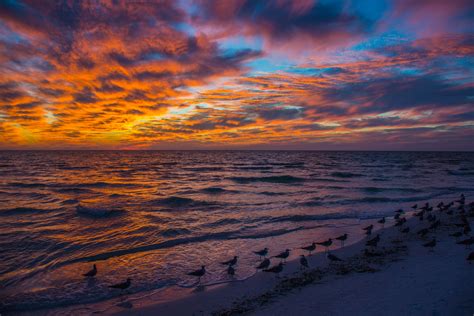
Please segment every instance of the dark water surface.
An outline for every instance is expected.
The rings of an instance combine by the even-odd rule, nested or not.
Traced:
[[[175,285],[187,287],[195,282],[184,274],[205,263],[209,272],[203,280],[207,284],[226,280],[225,269],[218,263],[236,254],[240,256],[236,277],[243,278],[253,275],[256,258],[250,251],[269,245],[273,253],[308,242],[323,233],[344,231],[361,220],[393,214],[394,209],[433,200],[447,200],[460,194],[474,196],[474,153],[354,152],[335,152],[175,151],[171,152],[149,151],[105,151],[9,152],[0,152],[0,310],[6,310],[45,307],[103,300],[119,294],[108,289],[108,285],[132,276],[132,293]],[[85,281],[81,274],[89,269],[92,263],[97,263],[100,273],[95,281]]]

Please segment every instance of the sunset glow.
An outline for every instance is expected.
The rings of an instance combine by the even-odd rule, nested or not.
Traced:
[[[474,136],[474,6],[472,1],[455,0],[355,1],[284,1],[231,0],[227,1],[112,1],[98,3],[90,1],[55,3],[51,1],[21,1],[7,0],[0,3],[0,149],[233,149],[408,149],[471,150]]]

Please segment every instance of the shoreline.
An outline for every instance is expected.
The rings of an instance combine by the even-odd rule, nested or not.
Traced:
[[[342,265],[329,264],[324,251],[315,253],[308,258],[310,267],[306,273],[300,273],[298,259],[289,261],[285,264],[282,277],[278,278],[272,274],[259,272],[243,280],[237,280],[198,287],[184,288],[176,286],[116,297],[108,300],[95,303],[74,305],[34,311],[28,311],[13,313],[23,315],[52,315],[68,313],[83,315],[98,313],[109,315],[154,315],[158,314],[175,315],[191,315],[195,314],[212,315],[228,315],[241,314],[270,315],[279,314],[278,310],[283,310],[290,307],[297,310],[301,306],[300,314],[305,314],[305,308],[309,308],[307,304],[302,303],[300,297],[323,296],[322,289],[328,292],[354,287],[351,283],[364,282],[378,275],[389,282],[398,280],[391,270],[400,269],[399,265],[413,256],[413,248],[420,247],[420,243],[429,241],[430,237],[421,240],[415,232],[427,225],[426,219],[422,222],[413,217],[413,212],[405,213],[407,220],[406,226],[410,227],[411,232],[403,236],[395,226],[393,218],[388,218],[384,228],[373,219],[362,220],[354,229],[359,230],[373,222],[375,228],[371,237],[381,234],[379,249],[384,255],[371,257],[361,256],[361,252],[365,247],[366,238],[353,240],[350,235],[349,243],[343,248],[339,248],[339,242],[334,240],[337,249],[331,249],[332,253],[345,260]],[[453,237],[447,237],[447,232],[452,232],[451,222],[459,222],[458,215],[451,217],[441,213],[442,227],[436,232],[436,236],[444,238],[435,249],[445,249],[449,240],[454,244]],[[462,278],[474,281],[474,271],[469,269],[463,245],[450,248],[454,251],[450,256],[462,257],[459,261],[466,266],[469,273]],[[424,265],[433,257],[426,256],[427,250],[423,248],[414,257]],[[319,303],[317,307],[307,310],[307,315],[313,312],[334,314],[329,305],[326,310]],[[474,299],[471,299],[466,310],[471,309],[471,315],[474,310]],[[410,264],[402,268],[409,272]],[[294,292],[297,291],[310,294],[301,295]],[[290,299],[298,302],[285,303]],[[322,246],[318,246],[316,250],[321,251]],[[272,259],[272,266],[278,261]],[[306,253],[300,249],[297,253]],[[400,239],[397,243],[391,242]],[[472,224],[472,216],[469,220]],[[350,281],[355,279],[360,281]]]

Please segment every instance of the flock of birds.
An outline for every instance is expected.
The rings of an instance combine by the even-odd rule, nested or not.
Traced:
[[[463,245],[468,249],[474,242],[474,235],[459,241],[461,237],[470,235],[471,227],[467,217],[474,217],[474,202],[471,202],[468,206],[470,210],[466,211],[465,202],[465,197],[462,193],[460,199],[446,204],[442,202],[437,205],[438,217],[436,214],[434,207],[427,203],[421,207],[416,204],[412,206],[415,216],[421,221],[425,220],[429,223],[428,226],[417,231],[417,235],[424,237],[429,233],[440,227],[441,221],[439,217],[439,213],[444,213],[450,215],[458,214],[461,222],[453,225],[461,230],[448,235],[456,238],[457,244]],[[273,273],[278,275],[282,272],[287,259],[290,255],[290,248],[272,257],[268,258],[269,249],[265,247],[264,249],[258,251],[254,251],[254,254],[259,256],[262,260],[255,268],[264,272]],[[305,250],[310,256],[316,249],[317,245],[325,247],[327,259],[332,263],[345,261],[328,251],[334,240],[340,241],[342,248],[349,235],[347,233],[331,239],[331,238],[321,242],[314,242],[310,245],[299,248],[299,250]],[[376,252],[377,246],[381,239],[380,234],[370,239],[374,227],[374,223],[363,228],[368,239],[365,244],[364,255],[368,257],[380,255]],[[405,212],[401,209],[396,211],[394,216],[395,222],[394,226],[400,228],[400,233],[407,234],[411,228],[405,225],[407,221],[406,217],[401,217]],[[220,264],[227,266],[227,274],[233,277],[235,274],[235,267],[238,261],[238,256],[235,256],[231,259]],[[203,264],[200,269],[188,273],[189,276],[197,277],[200,285],[201,279],[206,273],[206,269]],[[131,279],[129,278],[124,282],[108,286],[111,288],[124,290],[130,287],[131,283]],[[434,251],[437,243],[436,237],[423,244],[423,247],[428,248],[430,252]],[[306,256],[301,253],[299,263],[302,270],[310,267]],[[98,271],[95,263],[91,270],[82,275],[89,278],[95,277]],[[468,254],[466,259],[470,264],[474,259],[474,251]],[[270,258],[280,259],[279,263],[271,267],[271,263]],[[382,225],[382,229],[387,219],[384,217],[376,222]]]

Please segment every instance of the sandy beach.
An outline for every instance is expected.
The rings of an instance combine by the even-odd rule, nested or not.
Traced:
[[[474,265],[465,260],[472,250],[456,242],[470,238],[468,234],[457,238],[448,235],[463,229],[455,225],[462,223],[461,217],[466,218],[472,226],[472,211],[463,216],[453,205],[453,215],[435,209],[431,212],[442,224],[422,237],[418,232],[432,224],[425,217],[422,221],[411,212],[400,216],[408,221],[400,227],[394,227],[394,218],[388,218],[384,228],[374,220],[361,223],[360,229],[368,224],[373,223],[375,227],[371,236],[343,248],[337,243],[330,252],[344,261],[330,264],[323,247],[318,247],[320,252],[308,257],[310,268],[301,271],[298,259],[287,262],[280,277],[267,273],[259,272],[248,279],[220,285],[195,287],[186,291],[171,288],[158,293],[150,293],[140,298],[128,297],[113,300],[102,306],[102,313],[118,315],[285,315],[293,314],[306,315],[471,315],[474,310],[474,298],[472,287],[474,280]],[[380,234],[380,242],[376,248],[366,247],[366,241]],[[432,252],[423,245],[435,238],[437,242]],[[73,312],[87,314],[88,308],[75,306]],[[410,232],[402,233],[399,229],[408,227]],[[61,314],[68,310],[60,309],[52,313]],[[370,255],[364,254],[366,248],[370,250]],[[272,258],[272,263],[279,262]]]

